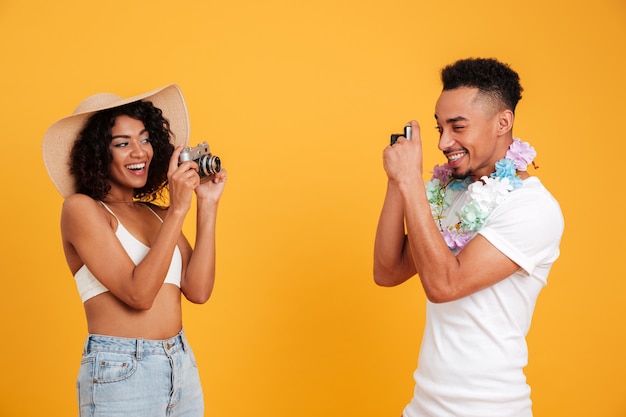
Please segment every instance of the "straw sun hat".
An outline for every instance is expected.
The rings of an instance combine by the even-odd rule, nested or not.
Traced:
[[[163,116],[169,121],[171,130],[173,134],[172,143],[176,146],[180,144],[188,145],[189,136],[189,121],[185,102],[180,88],[175,83],[134,97],[124,99],[112,93],[102,93],[91,96],[81,102],[71,115],[61,119],[50,126],[43,137],[43,159],[50,178],[63,197],[67,197],[75,192],[74,178],[70,175],[70,151],[89,117],[96,112],[142,100],[149,101],[156,107],[162,110]]]

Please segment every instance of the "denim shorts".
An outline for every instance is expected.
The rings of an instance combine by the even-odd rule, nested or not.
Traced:
[[[169,340],[158,340],[131,339],[90,334],[86,339],[77,384],[80,417],[107,417],[111,416],[130,417],[202,417],[204,413],[204,400],[195,358],[183,331]]]

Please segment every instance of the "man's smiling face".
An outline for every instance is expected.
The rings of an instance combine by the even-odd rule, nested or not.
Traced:
[[[472,176],[475,180],[492,173],[496,162],[504,156],[500,154],[497,144],[499,113],[493,99],[476,88],[461,87],[453,90],[444,90],[437,101],[435,109],[435,117],[440,134],[439,147],[446,157],[454,177],[459,179]]]

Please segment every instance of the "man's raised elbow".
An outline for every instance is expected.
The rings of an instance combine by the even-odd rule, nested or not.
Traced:
[[[429,301],[435,304],[439,304],[454,301],[462,297],[461,295],[454,291],[448,288],[428,288],[424,287],[424,291],[426,296]]]
[[[393,273],[393,271],[383,270],[374,267],[373,275],[374,281],[376,285],[383,287],[392,287],[400,284],[409,278],[402,278]]]
[[[382,274],[374,273],[373,276],[375,284],[382,287],[388,287],[392,286],[390,282],[386,276]]]
[[[373,278],[376,285],[385,287],[389,286],[387,282],[387,273],[383,271],[380,270],[382,269],[375,264],[374,263],[373,274]]]

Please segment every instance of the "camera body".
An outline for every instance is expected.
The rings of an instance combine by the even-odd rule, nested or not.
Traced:
[[[200,142],[197,146],[184,148],[181,152],[179,158],[179,165],[186,161],[192,161],[196,162],[199,168],[199,175],[201,180],[205,179],[214,174],[218,173],[221,169],[221,162],[219,157],[211,154],[209,146],[206,142]]]
[[[391,134],[391,136],[390,145],[391,145],[395,144],[399,137],[403,136],[408,140],[412,139],[411,138],[411,125],[406,125],[404,128],[404,134]]]

